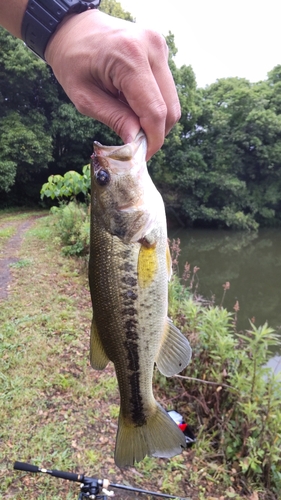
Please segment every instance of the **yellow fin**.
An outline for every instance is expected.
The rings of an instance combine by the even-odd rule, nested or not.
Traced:
[[[138,281],[141,288],[145,288],[151,284],[154,278],[158,268],[158,260],[157,249],[156,245],[148,246],[142,244],[140,248],[138,260]]]
[[[164,332],[159,350],[156,359],[157,366],[161,373],[168,377],[172,376],[182,371],[189,363],[191,359],[192,350],[188,341],[184,335],[180,331],[172,322],[170,318],[167,318],[166,326]]]
[[[167,240],[166,253],[166,261],[168,277],[168,280],[170,280],[172,276],[172,260],[170,252],[170,250],[169,245]]]
[[[181,453],[186,446],[185,436],[175,423],[161,406],[155,402],[155,409],[147,421],[143,426],[127,425],[120,411],[119,419],[119,423],[116,441],[115,454],[115,464],[119,467],[133,466],[135,462],[138,462],[146,456],[152,456],[166,458],[170,458]]]
[[[92,367],[97,370],[103,370],[107,365],[109,361],[109,359],[105,352],[101,342],[100,339],[94,318],[92,321],[91,331],[90,350],[90,362]]]

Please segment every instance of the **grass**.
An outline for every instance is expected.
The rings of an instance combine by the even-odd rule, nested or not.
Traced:
[[[16,227],[14,226],[7,226],[9,227],[0,228],[0,252],[4,246],[9,239],[16,233]]]
[[[87,431],[93,424],[99,405],[94,399],[96,395],[93,390],[96,384],[100,388],[97,392],[101,398],[106,398],[107,390],[112,394],[115,384],[112,376],[102,374],[103,381],[100,381],[100,374],[89,369],[88,356],[88,335],[91,313],[87,284],[84,276],[80,278],[79,265],[75,262],[66,260],[60,256],[59,250],[53,248],[50,229],[44,220],[39,220],[33,230],[29,231],[21,249],[19,261],[11,268],[14,276],[9,300],[1,302],[0,319],[2,324],[0,353],[2,361],[0,371],[1,383],[1,408],[0,412],[1,430],[1,475],[12,475],[12,463],[15,459],[30,461],[68,470],[77,469],[77,464],[86,462],[82,444],[78,444],[81,458],[77,460],[77,448],[73,447],[73,436],[79,437],[80,443],[87,438]],[[48,479],[31,478],[27,481],[36,491],[22,485],[22,480],[17,479],[13,498],[38,498],[38,490],[36,485],[50,484],[50,490],[46,498],[52,498],[56,491],[56,498],[65,498],[65,484],[54,483]]]
[[[17,210],[10,211],[4,210],[0,210],[0,252],[11,237],[15,235],[20,224],[34,216],[43,215],[48,213],[46,212],[35,210],[24,212]]]
[[[13,472],[13,464],[16,460],[30,462],[36,465],[80,473],[142,488],[181,496],[191,496],[193,500],[233,499],[270,500],[276,496],[257,496],[258,486],[253,495],[233,488],[238,475],[242,477],[240,468],[234,464],[229,469],[229,460],[222,461],[214,445],[215,435],[206,431],[210,418],[205,412],[209,407],[211,416],[223,392],[221,388],[201,385],[194,382],[185,385],[181,379],[172,380],[156,375],[154,387],[157,400],[168,409],[175,409],[189,416],[189,423],[199,424],[196,446],[169,460],[164,460],[147,457],[135,467],[122,471],[115,466],[113,458],[119,409],[118,387],[112,365],[101,372],[92,370],[89,363],[89,334],[91,318],[91,306],[84,260],[64,257],[53,235],[53,226],[51,217],[38,218],[25,234],[18,256],[19,260],[10,269],[13,276],[7,300],[0,300],[0,484],[0,498],[12,498],[16,500],[72,500],[77,498],[79,487],[72,483],[44,476]],[[204,378],[201,373],[205,368],[209,380],[216,365],[220,363],[227,352],[234,352],[231,346],[225,344],[230,338],[222,334],[216,339],[211,326],[218,332],[224,332],[227,312],[213,308],[198,311],[199,305],[190,300],[190,294],[178,289],[177,280],[170,292],[171,315],[195,338],[201,335],[201,345],[208,332],[214,345],[206,338],[206,347],[198,352],[199,344],[194,346],[195,358],[192,365],[192,376]],[[10,214],[0,213],[0,230],[5,227]],[[137,496],[117,491],[116,497],[125,500]],[[15,226],[27,217],[12,215]],[[180,292],[182,310],[179,315],[177,301]],[[210,363],[206,361],[207,353],[214,355]],[[220,420],[224,414],[219,411],[214,416]],[[223,380],[223,372],[220,368],[219,375]],[[216,371],[213,378],[218,381]],[[219,347],[222,353],[217,356]]]
[[[79,487],[69,482],[44,476],[13,472],[13,462],[17,460],[68,471],[82,472],[95,477],[107,478],[116,483],[134,484],[139,487],[181,495],[187,490],[184,470],[177,467],[177,458],[173,459],[167,468],[165,460],[148,458],[134,468],[122,472],[115,466],[113,458],[119,408],[119,400],[117,384],[112,365],[102,372],[92,370],[89,364],[89,333],[91,318],[91,306],[84,261],[64,258],[59,249],[53,242],[51,224],[48,217],[36,220],[26,233],[19,252],[19,261],[10,268],[13,276],[8,300],[2,300],[0,306],[0,357],[1,361],[0,370],[0,497],[17,500],[48,499],[64,500],[77,498]],[[132,498],[129,493],[116,492],[117,498]],[[186,451],[179,460],[188,463],[188,455]],[[4,225],[9,218],[8,213],[6,219],[2,215],[0,224]]]

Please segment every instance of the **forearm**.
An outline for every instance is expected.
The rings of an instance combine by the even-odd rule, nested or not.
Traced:
[[[0,25],[7,29],[10,33],[19,38],[21,38],[21,29],[22,19],[27,6],[28,0],[0,0]]]

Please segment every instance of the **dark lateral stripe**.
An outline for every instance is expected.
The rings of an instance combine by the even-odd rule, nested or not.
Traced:
[[[124,276],[121,280],[124,284],[129,286],[131,287],[135,287],[137,284],[137,279],[131,276]]]
[[[121,293],[124,299],[124,309],[121,311],[126,338],[124,342],[124,346],[126,350],[126,364],[128,371],[128,378],[130,389],[129,406],[130,404],[130,414],[133,421],[136,426],[141,426],[145,424],[146,418],[141,394],[140,377],[140,362],[138,348],[138,312],[135,306],[136,301],[138,297],[137,290],[137,280],[129,273],[122,278],[122,282],[128,287],[125,292]],[[125,267],[129,270],[129,266]]]
[[[140,390],[140,381],[139,372],[134,372],[129,378],[131,388],[132,392],[132,396],[130,400],[132,407],[132,419],[136,426],[143,426],[146,422],[146,417],[144,411]]]
[[[130,404],[131,416],[133,421],[136,426],[142,426],[146,421],[142,400],[140,386],[140,372],[138,347],[137,342],[130,340],[124,341],[124,345],[127,351],[127,359],[128,363],[127,368],[133,373],[129,375],[130,393],[131,395],[129,399]]]

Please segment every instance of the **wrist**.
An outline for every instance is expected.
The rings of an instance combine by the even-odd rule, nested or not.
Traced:
[[[71,30],[87,13],[79,14],[79,20],[76,14],[68,14],[57,27],[53,34],[51,36],[47,43],[45,50],[44,57],[48,65],[53,66],[53,61],[57,59],[57,55],[63,56],[64,46],[64,42],[67,38],[68,31]]]
[[[30,49],[43,60],[45,59],[45,50],[51,38],[64,19],[71,15],[76,15],[87,10],[96,9],[99,5],[101,0],[29,0],[23,17],[21,30],[22,34],[22,38]]]
[[[24,13],[27,7],[28,0],[0,0],[0,25],[4,27],[7,30],[14,36],[21,39],[21,26]]]

